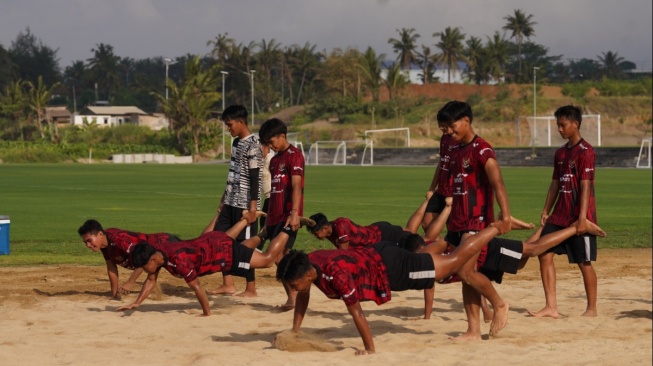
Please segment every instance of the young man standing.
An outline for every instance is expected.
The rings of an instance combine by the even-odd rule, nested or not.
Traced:
[[[237,236],[237,241],[244,241],[256,235],[258,231],[256,211],[260,209],[260,196],[263,168],[263,160],[259,142],[256,136],[251,133],[248,127],[247,110],[241,105],[231,105],[222,112],[222,120],[234,139],[233,143],[228,177],[226,187],[221,199],[217,212],[215,225],[207,230],[226,231],[244,217],[249,225]],[[213,294],[235,294],[235,289],[233,278],[229,273],[223,272],[223,285],[219,288],[209,292]],[[246,277],[247,282],[246,289],[235,296],[256,297],[255,275],[254,270],[250,270]],[[243,210],[247,211],[242,217]]]
[[[491,145],[475,134],[472,126],[473,116],[471,108],[466,102],[450,101],[437,112],[438,125],[460,145],[450,161],[450,172],[452,179],[452,194],[453,200],[451,213],[447,225],[446,242],[456,247],[463,241],[493,223],[501,235],[511,231],[511,217],[508,199],[500,168]],[[468,322],[468,331],[455,339],[462,340],[481,340],[480,317],[481,295],[487,299],[492,305],[494,313],[490,328],[490,335],[495,335],[507,325],[508,305],[499,295],[488,278],[476,270],[478,252],[463,267],[458,273],[462,280],[463,300]],[[500,220],[495,221],[493,204],[495,197],[503,214]]]
[[[445,128],[441,128],[443,134],[440,141],[439,155],[440,159],[435,171],[432,181],[427,192],[427,196],[431,195],[422,220],[422,228],[426,231],[430,224],[441,215],[444,211],[447,216],[450,210],[444,210],[451,207],[451,178],[449,173],[451,157],[460,145],[447,133]]]
[[[286,137],[287,127],[283,121],[273,118],[264,122],[259,131],[260,140],[276,153],[270,162],[271,187],[268,210],[266,220],[265,236],[273,242],[277,240],[285,242],[284,254],[288,252],[292,247],[301,224],[300,219],[303,214],[304,180],[304,158],[300,150],[288,142]],[[284,311],[292,310],[295,306],[296,291],[284,285],[287,296],[287,302],[280,308]]]
[[[555,153],[553,175],[541,216],[541,224],[545,226],[542,235],[562,229],[576,221],[576,236],[572,237],[549,251],[539,256],[540,268],[546,303],[544,308],[536,312],[528,312],[533,316],[559,318],[556,295],[556,277],[553,259],[554,254],[567,254],[569,262],[578,264],[583,278],[587,301],[587,307],[582,316],[597,316],[597,277],[591,262],[596,260],[597,254],[596,236],[587,234],[587,222],[597,223],[594,189],[594,174],[595,154],[592,146],[581,137],[580,130],[582,114],[579,108],[569,105],[558,109],[555,113],[558,131],[563,138],[569,141]]]

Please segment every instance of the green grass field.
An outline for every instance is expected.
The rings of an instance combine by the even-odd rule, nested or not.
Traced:
[[[10,215],[11,255],[0,255],[0,265],[73,264],[102,264],[102,256],[85,248],[75,230],[88,218],[96,218],[105,226],[145,232],[167,231],[189,239],[197,236],[212,217],[225,184],[227,165],[203,164],[182,165],[36,164],[17,165],[0,164],[0,215]],[[385,220],[402,226],[422,200],[434,171],[429,167],[358,167],[306,166],[305,217],[321,211],[331,218],[345,216],[360,224]],[[599,240],[599,247],[652,247],[652,174],[648,169],[598,169],[595,183],[599,223],[609,236]],[[537,224],[551,176],[551,168],[505,168],[503,172],[513,216]],[[330,243],[318,242],[302,228],[295,248],[307,250],[331,247]],[[523,231],[508,233],[509,238],[523,239],[529,235]]]

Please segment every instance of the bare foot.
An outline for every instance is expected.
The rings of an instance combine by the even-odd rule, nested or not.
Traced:
[[[588,309],[580,316],[591,317],[596,317],[598,315],[596,309],[591,309],[593,310]]]
[[[242,292],[234,295],[234,296],[239,297],[249,298],[253,298],[258,296],[256,290],[252,291],[250,290],[246,290]]]
[[[492,336],[496,335],[507,325],[508,321],[508,316],[509,304],[506,302],[504,306],[501,306],[494,308],[494,316],[490,326],[490,330],[489,334]]]
[[[550,317],[556,319],[560,317],[560,315],[556,309],[546,307],[541,310],[536,312],[530,311],[528,311],[529,315],[540,318],[541,317]]]
[[[600,237],[606,237],[607,235],[608,234],[597,225],[588,220],[586,225],[587,229],[587,233],[593,235]]]
[[[536,226],[535,225],[531,223],[527,223],[522,220],[516,218],[512,216],[511,217],[511,229],[515,230],[526,229],[532,229]]]
[[[286,312],[294,309],[296,307],[292,304],[283,304],[285,305],[277,306],[277,309],[281,312]]]
[[[467,332],[455,337],[449,337],[449,339],[456,342],[469,341],[478,341],[482,339],[480,334],[475,334]]]
[[[230,296],[235,294],[236,290],[234,286],[227,286],[223,285],[214,290],[207,290],[207,293],[214,295],[223,295]]]

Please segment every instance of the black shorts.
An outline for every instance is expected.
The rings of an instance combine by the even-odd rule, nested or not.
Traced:
[[[567,254],[569,263],[581,263],[593,261],[596,261],[597,255],[597,245],[596,236],[587,234],[579,236],[573,236],[567,239],[560,244],[548,250],[546,253],[552,252],[558,255]],[[541,236],[560,230],[565,228],[551,224],[546,224],[542,232]]]
[[[435,280],[435,270],[432,257],[427,253],[413,253],[398,247],[395,243],[389,242],[381,242],[373,245],[373,247],[380,255],[386,267],[390,285],[391,291],[403,291],[412,289],[417,290],[428,289],[434,286]]]
[[[517,273],[522,256],[523,250],[523,244],[521,241],[502,238],[494,238],[488,243],[487,250],[486,260],[478,271],[493,281],[500,284],[502,281],[502,277],[505,272],[513,274]]]
[[[437,193],[434,193],[429,200],[426,207],[425,212],[428,213],[435,213],[440,214],[445,207],[446,207],[445,196]]]
[[[233,257],[231,269],[227,272],[228,274],[247,278],[249,282],[250,276],[255,272],[250,267],[251,258],[252,258],[254,250],[236,241],[233,242],[232,249]]]
[[[267,212],[269,205],[269,198],[265,198],[262,209],[262,211],[267,213]],[[266,224],[266,218],[267,217],[263,216],[259,218],[259,227],[263,228]],[[261,241],[257,247],[258,251],[262,251],[265,243],[265,240],[261,240]]]
[[[271,240],[276,237],[279,233],[283,232],[287,234],[289,237],[285,245],[285,249],[290,250],[294,245],[295,239],[296,241],[297,231],[293,231],[290,226],[285,226],[285,221],[281,222],[274,226],[267,226],[267,235],[265,239]]]
[[[243,209],[224,204],[213,230],[218,231],[225,232],[241,220],[243,211]],[[256,220],[241,231],[235,240],[243,241],[252,237],[258,233],[258,224]]]
[[[410,234],[410,232],[405,231],[401,226],[393,225],[388,222],[382,221],[384,222],[376,222],[372,224],[378,227],[381,233],[381,241],[385,241],[392,242],[396,244],[400,242],[405,235]]]
[[[478,232],[479,231],[470,231],[452,232],[448,231],[445,237],[445,241],[455,247],[457,247],[460,243],[464,234],[470,233],[474,234]]]

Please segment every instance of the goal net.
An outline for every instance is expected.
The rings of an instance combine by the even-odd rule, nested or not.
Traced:
[[[332,141],[326,141],[316,141],[310,146],[308,155],[307,164],[312,165],[337,165],[360,164],[365,146],[365,141],[360,140],[348,141],[344,140]]]
[[[384,147],[410,147],[410,128],[404,128],[378,129],[372,130],[366,130],[364,133],[366,143],[372,142],[374,146],[379,148]]]
[[[542,117],[531,117],[519,118],[517,133],[518,146],[525,146],[542,147],[545,146],[560,146],[567,142],[560,135],[557,129],[556,118],[553,116],[544,116]],[[593,146],[597,147],[601,146],[601,117],[599,113],[594,115],[583,115],[580,131],[583,138]],[[520,123],[525,120],[527,123]]]
[[[651,168],[651,148],[652,138],[643,139],[640,148],[639,155],[638,153],[636,168]]]

